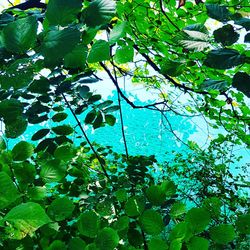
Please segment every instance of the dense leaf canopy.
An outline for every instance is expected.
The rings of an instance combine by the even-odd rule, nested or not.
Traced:
[[[2,133],[0,140],[0,249],[92,249],[101,250],[124,249],[164,250],[171,249],[248,249],[249,219],[247,192],[248,187],[246,166],[239,164],[240,158],[233,154],[234,146],[250,149],[250,52],[249,47],[250,9],[248,0],[209,0],[205,1],[179,0],[52,0],[46,1],[28,0],[24,1],[8,1],[0,15],[0,114]],[[162,163],[157,162],[157,156],[132,155],[128,146],[123,118],[123,103],[134,109],[143,110],[152,110],[161,114],[164,126],[168,127],[175,139],[185,146],[185,151],[171,152],[172,158]],[[175,130],[168,118],[168,112],[177,117],[199,117],[204,120],[208,130],[216,130],[216,136],[212,139],[208,137],[205,147],[194,141],[182,139]],[[96,130],[106,126],[114,127],[118,118],[121,125],[121,134],[125,152],[121,154],[109,146],[98,145],[90,139],[85,131],[86,127]],[[121,86],[126,81],[143,85],[145,89],[157,91],[158,101],[140,104],[134,102]],[[91,91],[91,86],[107,76],[117,90],[118,102],[102,99],[102,93]],[[240,169],[239,175],[232,170],[238,164]],[[33,135],[26,134],[33,125]]]

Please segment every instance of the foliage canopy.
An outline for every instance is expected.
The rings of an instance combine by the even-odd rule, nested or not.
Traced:
[[[250,148],[250,121],[249,117],[250,77],[249,73],[250,53],[249,49],[250,35],[249,4],[247,0],[194,1],[154,0],[96,0],[92,1],[72,0],[49,0],[44,3],[39,0],[15,1],[17,5],[4,9],[0,15],[0,118],[4,128],[0,143],[0,247],[6,249],[83,249],[87,250],[136,249],[154,250],[203,249],[248,249],[249,215],[246,189],[248,185],[244,168],[238,175],[232,172],[231,164],[239,162],[232,149],[235,145]],[[157,162],[155,156],[131,155],[127,146],[122,115],[121,99],[135,109],[149,109],[159,112],[175,137],[188,148],[188,152],[173,152],[172,160],[162,163]],[[167,117],[166,112],[171,112],[176,116],[202,116],[210,128],[224,130],[204,148],[191,141],[184,141],[176,134]],[[124,154],[117,153],[108,146],[97,145],[87,137],[85,126],[95,129],[115,125],[118,113],[121,121],[124,144]],[[120,87],[120,81],[124,78],[159,92],[159,102],[139,105],[132,101]],[[100,80],[105,72],[116,88],[119,100],[117,105],[110,100],[103,100],[101,94],[92,92],[89,86]],[[31,125],[37,128],[29,141],[23,139],[26,131]],[[12,139],[16,142],[13,147],[8,146]],[[80,144],[75,143],[75,138],[82,140]],[[154,174],[156,166],[160,173]]]

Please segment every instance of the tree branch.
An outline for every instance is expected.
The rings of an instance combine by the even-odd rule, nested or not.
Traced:
[[[33,8],[38,8],[45,9],[47,5],[43,3],[41,3],[41,0],[29,0],[25,2],[11,7],[8,9],[17,9],[15,8],[22,10],[27,10]]]

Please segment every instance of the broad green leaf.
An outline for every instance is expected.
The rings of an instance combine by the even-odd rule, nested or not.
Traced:
[[[62,112],[55,114],[52,118],[53,122],[60,122],[64,120],[68,117],[68,114],[63,112]]]
[[[129,63],[127,62],[132,62],[134,57],[134,50],[132,46],[125,46],[121,47],[118,47],[115,54],[114,59],[116,63],[120,64]]]
[[[45,137],[50,131],[50,129],[40,129],[42,130],[38,130],[35,134],[34,133],[31,139],[32,140],[34,141],[39,140]]]
[[[116,43],[119,39],[125,36],[126,32],[126,30],[127,22],[124,21],[120,23],[115,25],[111,31],[110,34],[109,39],[109,43],[112,44]]]
[[[28,187],[27,193],[28,197],[32,200],[36,201],[43,200],[45,197],[46,199],[47,194],[47,190],[45,186],[37,186],[29,188]]]
[[[241,18],[236,20],[234,20],[235,24],[240,25],[246,29],[246,31],[249,31],[250,29],[250,19],[248,18],[243,18],[245,17]]]
[[[66,197],[61,197],[56,199],[49,205],[47,213],[48,213],[49,217],[55,221],[62,221],[70,217],[75,207],[72,201],[70,200]]]
[[[27,159],[32,156],[33,152],[34,152],[34,148],[33,148],[32,144],[29,143],[25,141],[20,141],[20,142],[16,144],[12,150],[12,154],[14,162],[15,161],[23,161]]]
[[[82,69],[84,68],[86,63],[87,53],[88,51],[87,46],[83,45],[77,45],[73,50],[64,57],[64,64],[66,68],[73,68],[71,69],[77,68]]]
[[[165,180],[167,181],[163,181],[160,186],[162,191],[167,197],[171,197],[171,196],[175,195],[176,191],[176,186],[173,181]]]
[[[97,94],[93,95],[91,95],[88,100],[88,103],[93,103],[98,101],[101,100],[102,96],[101,98],[101,95]]]
[[[114,16],[116,9],[115,10],[116,6],[115,1],[111,0],[95,0],[90,3],[90,5],[84,10],[83,15],[83,22],[88,25],[87,26],[91,27],[95,28],[93,27],[101,26],[109,22],[112,17]]]
[[[160,234],[164,227],[163,219],[162,218],[161,214],[156,211],[152,210],[145,210],[141,216],[140,216],[139,220],[145,232],[151,235],[155,235]]]
[[[239,215],[237,218],[237,219],[235,223],[237,230],[238,231],[242,234],[250,234],[250,215],[249,213],[247,214]]]
[[[210,46],[209,37],[207,34],[199,31],[185,29],[182,31],[178,32],[178,34],[174,37],[173,41],[181,45],[187,49],[193,49],[199,51],[201,51]]]
[[[113,126],[115,125],[116,121],[116,120],[115,116],[114,116],[110,114],[106,114],[105,117],[105,121],[108,125]]]
[[[64,164],[57,159],[53,160],[51,160],[42,164],[41,169],[40,175],[44,182],[49,183],[54,182],[58,182],[62,180],[65,177],[66,173],[66,168],[65,164]]]
[[[247,33],[244,38],[244,42],[246,43],[250,43],[250,33]]]
[[[106,250],[115,249],[116,247],[119,243],[119,237],[117,233],[114,229],[105,227],[99,232],[95,241],[95,242],[97,246],[100,250]]]
[[[61,145],[57,147],[54,153],[55,158],[60,160],[67,161],[72,160],[72,159],[75,155],[75,151],[71,144],[70,143],[66,143],[66,144]]]
[[[143,242],[143,238],[141,232],[140,233],[137,229],[131,228],[129,228],[127,235],[129,244],[133,246],[134,246],[133,250],[136,249],[137,249],[141,246]]]
[[[32,235],[37,229],[46,224],[50,222],[51,222],[50,218],[47,216],[44,210],[39,204],[31,202],[27,202],[19,205],[15,207],[8,212],[4,218],[4,221],[6,221],[10,224],[8,230],[11,235],[12,240],[13,239],[19,239],[19,240],[23,238],[27,235]]]
[[[95,110],[91,110],[86,116],[84,122],[87,124],[91,124],[94,120],[96,117],[96,111]]]
[[[225,25],[223,27],[218,29],[213,32],[214,37],[216,42],[218,42],[222,43],[223,46],[229,46],[235,43],[239,38],[239,34],[236,32],[235,31],[233,26],[229,24]]]
[[[16,163],[12,165],[12,166],[14,170],[15,177],[20,185],[25,184],[30,184],[34,182],[36,174],[36,169],[34,165],[28,162],[24,162],[20,163]]]
[[[170,233],[169,239],[171,240],[178,239],[183,240],[187,240],[191,238],[193,234],[192,233],[190,226],[187,222],[181,222],[177,224],[176,224]]]
[[[33,80],[33,82],[29,85],[28,90],[33,93],[43,94],[47,94],[50,90],[50,83],[48,79],[43,77],[37,80]]]
[[[34,75],[33,77],[34,71],[33,66],[31,61],[26,59],[19,59],[14,62],[4,69],[0,74],[0,84],[2,88],[8,90],[12,87],[16,90],[22,88],[26,87],[32,82]]]
[[[166,242],[161,239],[156,238],[152,238],[149,242],[148,247],[149,250],[164,250],[168,249],[168,246]]]
[[[186,205],[183,203],[179,202],[175,202],[172,206],[170,210],[170,215],[173,219],[174,218],[178,217],[184,214],[185,212],[186,214]]]
[[[58,249],[63,250],[67,250],[66,244],[62,241],[60,240],[54,240],[49,246],[47,249],[50,250],[56,250]]]
[[[90,238],[95,238],[99,230],[99,222],[100,224],[99,218],[93,211],[89,211],[81,214],[78,220],[77,225],[78,229],[80,234]]]
[[[207,28],[203,24],[197,23],[195,24],[189,25],[184,28],[184,30],[188,30],[197,31],[205,34],[209,34],[209,32]]]
[[[69,135],[73,133],[74,132],[73,128],[69,125],[59,125],[61,126],[53,127],[52,126],[52,131],[58,135]]]
[[[166,59],[167,60],[163,60],[160,64],[161,69],[161,73],[164,74],[172,76],[177,76],[183,73],[183,71],[185,67],[186,66],[182,63]]]
[[[76,15],[80,12],[82,5],[82,0],[50,0],[47,6],[46,13],[46,17],[51,25],[59,25],[64,26],[76,20]]]
[[[72,51],[80,40],[80,33],[78,30],[71,28],[66,28],[62,30],[52,30],[46,33],[42,43],[41,50],[42,55],[44,56],[46,65],[51,66],[55,66],[61,62],[64,56],[65,56]]]
[[[125,205],[125,210],[126,214],[130,217],[135,217],[140,215],[143,211],[145,207],[145,203],[143,199],[139,197],[135,196],[129,198]]]
[[[210,213],[211,217],[215,217],[214,216],[218,217],[220,215],[221,211],[222,201],[217,197],[212,197],[204,199],[203,203],[203,207],[205,207]]]
[[[104,113],[111,113],[120,109],[120,106],[118,105],[115,105],[111,106],[103,110]]]
[[[146,194],[147,198],[153,205],[157,205],[158,206],[163,204],[166,199],[166,195],[163,191],[161,187],[157,185],[151,185],[148,189],[147,187]]]
[[[202,208],[193,208],[187,212],[186,217],[186,221],[190,223],[192,232],[197,233],[203,232],[210,222],[210,215],[208,211],[206,209]]]
[[[224,22],[228,21],[230,16],[230,12],[228,11],[227,7],[216,4],[206,4],[206,7],[208,16],[219,21]]]
[[[182,239],[176,238],[178,239],[175,239],[171,241],[169,250],[181,250],[182,248]]]
[[[227,81],[223,80],[218,80],[206,79],[208,80],[204,80],[200,85],[200,88],[204,90],[216,90],[225,91],[227,89],[228,85],[229,85]]]
[[[20,196],[15,185],[9,176],[4,172],[0,172],[0,181],[1,185],[0,192],[0,209],[1,211],[4,207],[5,208],[15,201],[16,199],[20,197]]]
[[[87,98],[89,96],[90,92],[90,88],[88,86],[84,85],[80,86],[78,90],[79,90],[79,93],[82,98]]]
[[[195,236],[191,238],[187,245],[188,250],[198,250],[196,249],[203,250],[208,250],[209,248],[209,241],[207,239],[200,237]]]
[[[5,124],[5,134],[7,138],[16,138],[23,134],[25,132],[28,125],[28,123],[26,119],[22,116],[17,116],[14,121],[9,122]]]
[[[129,217],[128,217],[124,215],[120,217],[119,217],[117,221],[114,222],[113,227],[114,229],[118,231],[122,231],[129,228]]]
[[[240,54],[237,50],[232,49],[228,49],[224,48],[226,49],[221,49],[213,50],[208,53],[207,57],[204,62],[205,65],[211,68],[222,69],[228,69],[244,63],[245,61],[245,56]]]
[[[16,118],[21,116],[23,111],[23,106],[21,102],[15,99],[5,99],[7,100],[0,101],[0,117],[3,118],[4,118],[5,123],[10,123],[15,122]]]
[[[223,224],[215,226],[211,228],[210,228],[209,232],[211,239],[215,242],[219,244],[227,244],[232,241],[233,241],[236,235],[233,226],[229,224]]]
[[[5,48],[10,51],[18,54],[22,54],[34,46],[36,40],[36,36],[38,24],[36,18],[33,16],[27,16],[29,17],[22,18],[8,24],[3,30],[3,36]]]
[[[7,149],[6,148],[6,143],[2,136],[0,136],[0,151]]]
[[[250,97],[250,75],[244,72],[237,72],[234,76],[233,78],[232,85],[234,87],[239,91],[243,92],[246,96]]]
[[[90,63],[94,63],[104,61],[109,59],[110,57],[110,52],[109,43],[103,40],[97,40],[93,45],[89,53],[87,61]]]
[[[103,116],[101,112],[99,111],[98,110],[95,120],[93,122],[93,128],[96,129],[102,126],[103,122]]]
[[[127,191],[124,189],[119,189],[119,190],[115,192],[115,196],[119,202],[125,202],[127,200],[128,196]]]
[[[85,241],[84,241],[79,237],[74,237],[76,238],[71,238],[68,245],[68,250],[81,250],[85,249],[86,245]]]

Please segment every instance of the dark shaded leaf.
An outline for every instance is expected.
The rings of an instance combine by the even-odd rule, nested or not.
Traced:
[[[245,61],[245,56],[240,54],[237,50],[231,49],[219,49],[217,50],[213,50],[208,53],[207,57],[204,62],[205,65],[212,68],[221,69],[228,69],[244,63]]]
[[[216,42],[218,42],[222,43],[223,46],[229,46],[235,43],[239,39],[239,35],[236,31],[235,33],[233,26],[229,24],[225,25],[221,28],[218,29],[213,32],[214,37]]]
[[[224,22],[228,21],[230,17],[230,13],[227,8],[228,7],[217,5],[219,4],[206,4],[207,12],[208,16],[219,21]]]
[[[34,141],[39,140],[46,136],[50,131],[50,129],[42,129],[38,131],[32,136],[33,137],[30,139]]]
[[[234,87],[238,90],[242,92],[247,96],[250,97],[250,75],[244,72],[237,72],[234,76],[233,78],[232,85]]]

